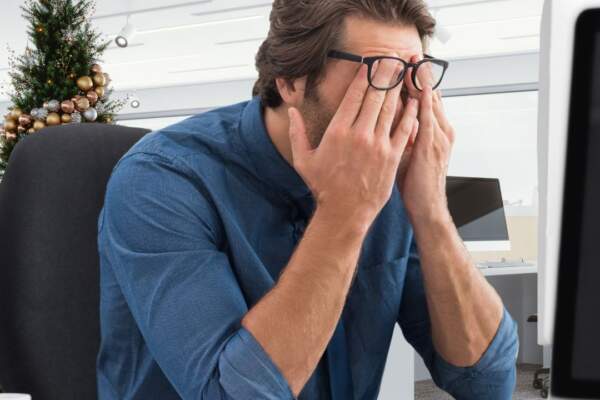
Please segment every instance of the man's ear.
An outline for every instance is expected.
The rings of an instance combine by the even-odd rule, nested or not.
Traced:
[[[290,107],[298,107],[302,105],[304,100],[305,90],[306,88],[307,76],[293,80],[287,80],[284,78],[276,78],[276,84],[280,95],[285,103]]]

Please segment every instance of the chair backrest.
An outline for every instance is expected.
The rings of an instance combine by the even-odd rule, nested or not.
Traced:
[[[5,391],[31,393],[34,400],[55,399],[93,399],[97,398],[95,362],[99,344],[99,265],[97,243],[97,219],[103,202],[107,181],[114,166],[124,153],[148,131],[141,129],[99,124],[72,124],[45,129],[24,139],[15,147],[0,188],[0,383]]]

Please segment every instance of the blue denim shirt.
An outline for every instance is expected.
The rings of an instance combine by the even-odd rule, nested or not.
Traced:
[[[198,115],[145,136],[116,164],[110,179],[98,225],[101,274],[101,344],[97,360],[99,399],[290,399],[294,398],[284,377],[250,332],[240,326],[241,317],[273,287],[294,250],[314,210],[314,199],[302,179],[277,151],[266,131],[259,97],[252,100]],[[422,356],[437,385],[459,399],[510,399],[515,385],[515,362],[518,349],[517,325],[506,309],[495,337],[479,361],[471,367],[455,367],[440,357],[434,348],[417,246],[397,188],[369,230],[357,265],[358,270],[343,311],[345,360],[330,368],[322,358],[298,399],[332,399],[330,383],[338,368],[349,371],[353,399],[376,400],[395,323],[399,324],[407,340]]]

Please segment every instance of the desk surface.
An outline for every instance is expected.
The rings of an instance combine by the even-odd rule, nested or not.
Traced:
[[[537,265],[533,265],[531,266],[522,266],[510,267],[488,268],[480,268],[484,276],[489,276],[512,275],[535,274],[538,272]]]

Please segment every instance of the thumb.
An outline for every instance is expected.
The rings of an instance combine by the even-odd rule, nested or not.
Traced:
[[[302,116],[296,108],[290,107],[288,110],[288,114],[290,122],[289,129],[289,135],[292,149],[293,159],[299,159],[304,158],[311,149],[311,146],[308,140],[304,123]]]

